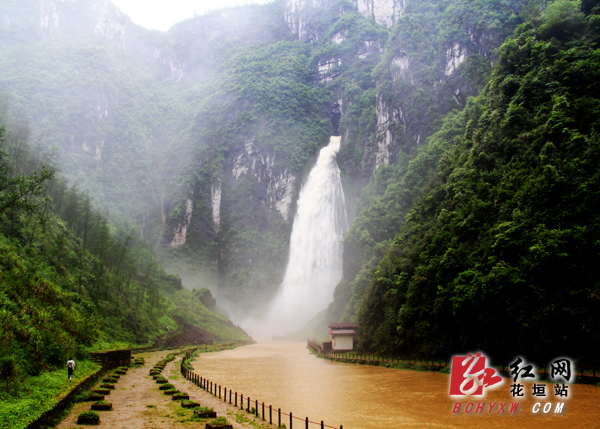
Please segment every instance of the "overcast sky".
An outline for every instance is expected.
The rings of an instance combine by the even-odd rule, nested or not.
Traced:
[[[232,6],[255,3],[264,3],[269,0],[110,0],[116,5],[137,24],[147,28],[165,31],[169,29],[172,25],[185,19],[206,13],[204,12]]]

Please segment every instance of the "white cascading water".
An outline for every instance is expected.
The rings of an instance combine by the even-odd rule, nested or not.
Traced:
[[[318,159],[299,195],[297,211],[294,221],[290,241],[290,250],[288,263],[282,284],[271,306],[269,321],[271,331],[276,330],[278,335],[298,330],[310,319],[327,307],[333,299],[333,290],[342,277],[342,242],[343,234],[348,228],[348,224],[339,167],[335,159],[340,148],[341,136],[332,136],[328,146],[321,149]]]

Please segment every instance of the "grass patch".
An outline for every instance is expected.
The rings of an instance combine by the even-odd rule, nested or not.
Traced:
[[[239,412],[235,414],[236,422],[239,423],[247,423],[254,427],[263,429],[264,428],[269,428],[269,426],[256,422],[256,417],[252,420],[251,420],[244,414],[240,412]],[[283,423],[281,427],[285,427]]]
[[[69,391],[81,380],[100,369],[100,366],[90,361],[79,361],[71,382],[68,381],[66,368],[43,373],[38,376],[31,376],[12,383],[6,388],[0,389],[0,429],[23,429],[56,404],[61,396]]]

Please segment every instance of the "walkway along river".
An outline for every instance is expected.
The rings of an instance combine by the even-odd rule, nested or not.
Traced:
[[[196,373],[220,385],[259,402],[301,418],[309,417],[312,422],[324,420],[327,425],[338,427],[343,424],[344,429],[455,428],[600,428],[600,388],[588,385],[569,385],[570,395],[559,414],[554,413],[556,403],[561,402],[554,398],[552,385],[547,385],[548,396],[544,398],[531,397],[531,382],[525,383],[526,399],[518,401],[509,394],[509,379],[497,389],[491,390],[482,398],[455,399],[448,396],[449,376],[434,372],[422,372],[334,362],[317,358],[306,349],[305,343],[265,342],[222,352],[201,354],[192,364]],[[462,402],[461,412],[453,413],[456,402]],[[545,403],[552,403],[551,412],[543,413]],[[294,421],[294,428],[304,428],[304,422]]]

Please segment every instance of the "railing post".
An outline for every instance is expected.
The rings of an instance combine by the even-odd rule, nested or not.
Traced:
[[[243,394],[240,394],[240,408],[243,410],[244,401]]]
[[[293,419],[291,410],[289,414],[290,422],[290,429],[294,428],[293,427]]]
[[[250,412],[250,397],[247,397],[247,412]]]
[[[281,427],[281,410],[279,407],[278,412],[278,427]]]
[[[324,429],[324,423],[322,419],[321,424],[321,429]]]
[[[237,407],[237,392],[235,392],[235,405],[233,406]]]
[[[221,385],[219,385],[219,399],[221,399]]]
[[[258,402],[259,401],[255,400],[255,414],[258,418],[259,413],[258,408]]]
[[[263,400],[262,405],[262,419],[265,420],[265,405]]]
[[[272,424],[272,405],[269,405],[269,423]]]

